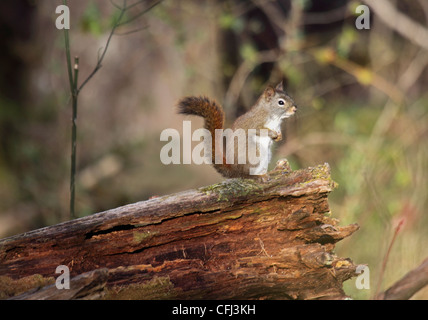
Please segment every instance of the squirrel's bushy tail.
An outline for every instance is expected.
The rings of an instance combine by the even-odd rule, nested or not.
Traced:
[[[222,107],[214,101],[211,100],[205,97],[201,97],[189,96],[191,97],[186,97],[179,101],[178,105],[179,113],[181,114],[196,115],[204,118],[204,127],[211,133],[212,141],[212,162],[216,170],[221,174],[225,174],[224,170],[227,170],[228,165],[225,160],[224,153],[223,154],[223,163],[219,164],[215,164],[216,147],[217,143],[215,137],[215,129],[224,129],[224,112]]]
[[[211,132],[212,137],[215,138],[215,129],[223,129],[224,121],[224,113],[222,107],[214,101],[212,101],[205,97],[201,97],[189,96],[191,97],[186,97],[179,101],[178,107],[179,109],[179,113],[183,114],[196,115],[204,118],[205,122],[204,127]]]

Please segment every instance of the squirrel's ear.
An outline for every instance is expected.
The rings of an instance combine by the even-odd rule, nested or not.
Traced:
[[[275,93],[275,89],[271,86],[269,86],[265,89],[264,94],[265,99],[269,100],[273,97]]]
[[[276,90],[279,91],[284,91],[283,86],[283,81],[282,81],[276,86]]]

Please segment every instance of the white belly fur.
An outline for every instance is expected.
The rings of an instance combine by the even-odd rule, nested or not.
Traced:
[[[266,128],[279,133],[281,130],[281,124],[282,120],[279,118],[275,117],[276,118],[271,118],[267,120],[265,124],[265,128]]]
[[[255,143],[259,144],[260,156],[260,161],[257,167],[252,169],[251,174],[257,175],[261,175],[266,173],[270,162],[271,161],[272,153],[271,149],[273,140],[268,136],[255,136]],[[276,118],[271,118],[267,120],[265,124],[265,128],[269,129],[278,133],[280,133],[281,128],[281,122],[282,122],[280,118],[274,117]]]
[[[255,136],[255,140],[254,141],[259,147],[260,152],[259,153],[259,160],[260,160],[257,166],[258,167],[253,168],[250,170],[250,174],[255,175],[261,175],[266,173],[271,159],[272,154],[271,152],[272,140],[269,136],[263,137]]]

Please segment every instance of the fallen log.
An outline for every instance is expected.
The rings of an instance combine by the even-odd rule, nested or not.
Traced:
[[[52,285],[58,275],[54,272],[59,265],[68,266],[72,280],[82,274],[102,269],[102,282],[97,277],[96,288],[99,295],[101,283],[104,287],[102,292],[104,299],[342,299],[346,297],[341,284],[355,275],[356,267],[351,260],[338,257],[332,252],[336,243],[359,229],[357,225],[339,226],[337,220],[331,217],[327,196],[335,187],[328,164],[292,172],[287,161],[280,160],[266,182],[244,179],[230,179],[214,185],[150,199],[0,240],[0,297],[7,298],[27,291],[32,284],[37,287]],[[54,291],[47,291],[49,299],[55,299]],[[69,298],[80,298],[74,294]]]

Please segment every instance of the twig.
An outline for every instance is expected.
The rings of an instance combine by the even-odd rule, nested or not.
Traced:
[[[72,102],[72,125],[71,162],[70,185],[70,219],[76,218],[75,211],[75,185],[76,165],[77,149],[76,151],[77,141],[77,126],[76,124],[77,118],[78,96],[80,91],[93,76],[101,67],[102,60],[103,60],[112,36],[124,13],[126,4],[126,0],[124,0],[124,6],[118,19],[113,27],[103,52],[99,58],[96,66],[90,75],[86,79],[78,89],[78,87],[79,58],[75,56],[74,71],[74,76],[71,66],[70,42],[68,29],[64,28],[64,33],[66,52],[67,67],[69,79]],[[63,4],[67,6],[67,0],[63,0]]]
[[[109,0],[112,5],[116,8],[120,10],[123,8],[121,7],[114,2],[113,0]]]
[[[132,34],[143,30],[148,28],[148,26],[143,26],[132,30],[121,33],[117,33],[116,31],[115,35],[118,36],[123,36]]]
[[[87,83],[96,73],[102,66],[102,62],[104,58],[110,43],[112,37],[116,29],[120,24],[121,19],[122,19],[124,14],[127,9],[126,8],[126,0],[124,0],[118,19],[116,20],[108,37],[106,44],[102,53],[99,57],[96,65],[93,70],[89,75],[83,82],[78,89],[78,94]]]
[[[413,270],[407,273],[403,278],[398,281],[386,291],[377,296],[377,299],[390,300],[403,300],[411,298],[413,295],[424,287],[428,285],[428,258],[426,258],[420,266]]]
[[[401,229],[404,223],[404,218],[399,221],[399,222],[395,229],[393,237],[390,243],[382,263],[382,266],[380,272],[379,278],[375,292],[374,297],[378,296],[378,295],[383,278],[384,272],[385,271],[388,259],[391,252],[392,247],[395,241],[397,236]]]
[[[79,58],[75,56],[74,70],[74,74],[73,81],[71,89],[72,93],[72,140],[71,163],[71,168],[70,191],[70,218],[73,219],[75,218],[75,185],[76,163],[76,152],[77,128],[76,124],[77,116],[77,105],[78,97],[77,86],[78,80],[79,62]]]
[[[364,0],[377,15],[387,26],[393,29],[412,42],[418,45],[428,51],[428,29],[424,27],[420,24],[411,19],[404,14],[399,12],[389,1],[385,0]]]
[[[127,10],[128,10],[136,6],[137,6],[142,3],[147,2],[144,0],[139,0],[141,1],[136,1],[136,2],[132,4],[127,6],[126,9]],[[157,1],[154,2],[158,2],[158,4],[161,0]],[[148,11],[147,9],[146,13]]]
[[[407,68],[401,75],[399,79],[397,84],[399,88],[400,88],[405,92],[412,88],[415,83],[420,77],[423,72],[424,72],[425,68],[428,63],[428,56],[426,50],[421,49],[415,57],[411,61]]]
[[[70,45],[68,29],[64,27],[64,35],[66,54],[67,68],[72,101],[72,138],[71,161],[71,167],[70,190],[70,219],[74,219],[75,217],[74,202],[75,204],[75,188],[76,154],[76,142],[77,130],[76,126],[77,110],[77,96],[78,94],[76,88],[77,84],[78,70],[78,60],[77,56],[75,59],[74,78],[71,64],[71,60]],[[67,6],[67,0],[63,0],[63,4]]]
[[[121,22],[126,11],[143,2],[144,1],[139,1],[131,5],[127,6],[127,0],[123,0],[122,8],[112,0],[109,2],[116,8],[120,10],[120,13],[111,30],[104,48],[101,53],[98,54],[97,64],[87,78],[78,87],[79,58],[75,56],[74,71],[74,75],[71,65],[70,42],[68,29],[64,28],[64,35],[66,54],[67,67],[72,101],[72,139],[71,162],[70,193],[70,219],[75,219],[75,186],[76,164],[76,147],[77,127],[76,123],[77,117],[78,95],[85,85],[88,83],[101,67],[113,35],[114,35],[117,28],[134,20],[150,10],[162,0],[156,1],[150,5],[136,16],[124,22]],[[67,0],[63,0],[63,4],[67,6]],[[133,33],[139,30],[134,30],[125,34]]]
[[[231,81],[228,89],[225,96],[225,105],[229,110],[229,107],[235,105],[244,84],[253,69],[258,65],[269,62],[275,62],[278,58],[278,53],[274,50],[267,50],[265,51],[258,52],[256,56],[253,61],[244,60],[235,73]]]
[[[69,42],[69,33],[67,28],[64,28],[65,47],[66,51],[66,55],[67,67],[69,79],[70,90],[72,91],[73,87],[73,77],[71,65],[70,49]],[[67,5],[67,0],[63,0],[63,4],[66,5]]]
[[[118,24],[118,26],[121,26],[129,23],[137,19],[146,13],[161,2],[161,0],[157,0],[159,1],[155,1],[151,4],[145,9],[140,12],[136,15],[129,19],[123,22]],[[138,2],[125,8],[125,10],[127,10],[142,2]]]
[[[405,101],[405,94],[393,83],[369,69],[358,64],[348,59],[340,57],[333,48],[329,47],[319,49],[309,50],[307,51],[322,63],[328,63],[335,66],[352,75],[363,85],[371,85],[385,94],[398,105]]]

